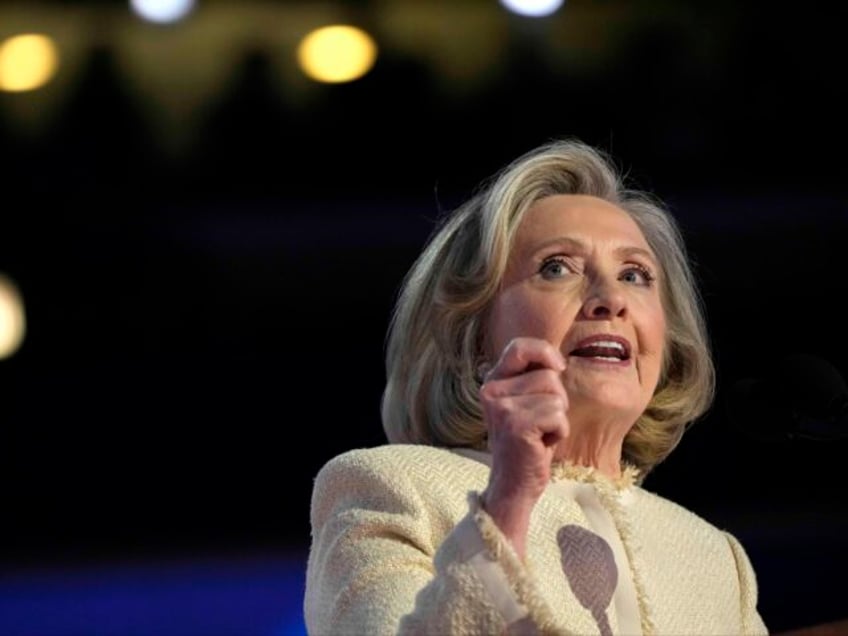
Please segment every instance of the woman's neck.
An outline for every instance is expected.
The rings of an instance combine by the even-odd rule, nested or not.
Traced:
[[[568,437],[562,442],[556,456],[557,460],[564,461],[581,466],[591,466],[612,479],[618,479],[621,475],[621,463],[624,433],[607,427],[573,427]]]

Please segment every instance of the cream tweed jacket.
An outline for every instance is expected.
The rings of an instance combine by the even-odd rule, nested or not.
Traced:
[[[304,610],[309,635],[355,634],[372,636],[404,633],[449,635],[522,633],[551,634],[731,635],[768,633],[757,609],[757,585],[750,562],[738,540],[690,511],[635,484],[635,473],[628,468],[619,481],[612,481],[590,468],[557,465],[551,482],[532,513],[526,562],[522,562],[477,501],[488,480],[490,457],[487,453],[413,445],[393,444],[343,453],[323,466],[315,480],[311,508],[312,543],[308,558]]]

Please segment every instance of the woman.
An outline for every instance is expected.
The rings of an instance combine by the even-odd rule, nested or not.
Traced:
[[[642,488],[644,477],[675,448],[687,426],[706,411],[714,395],[714,375],[700,301],[677,224],[649,195],[627,189],[608,156],[578,141],[554,141],[519,157],[441,223],[405,280],[390,327],[382,417],[389,444],[377,448],[352,450],[328,462],[317,475],[311,504],[312,542],[307,571],[305,618],[310,634],[474,633],[649,634],[740,634],[768,632],[756,609],[757,581],[739,541],[683,508]]]

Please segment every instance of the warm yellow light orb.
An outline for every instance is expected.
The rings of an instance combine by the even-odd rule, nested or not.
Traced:
[[[347,82],[363,77],[373,66],[377,56],[377,47],[373,39],[365,32],[355,27],[342,25],[334,25],[317,29],[304,37],[297,49],[297,57],[301,68],[306,75],[320,82],[335,83]]]
[[[0,44],[0,90],[12,92],[22,92],[39,88],[49,82],[56,73],[58,66],[58,55],[57,48],[52,39],[46,36],[38,34],[21,34],[7,39]]]
[[[25,333],[25,316],[22,298],[15,284],[8,278],[0,273],[0,359],[9,357],[15,353],[22,343]]]

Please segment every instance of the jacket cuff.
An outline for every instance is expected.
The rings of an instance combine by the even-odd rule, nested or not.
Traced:
[[[554,623],[550,610],[538,590],[533,578],[530,566],[521,561],[510,543],[480,504],[480,493],[472,492],[469,496],[470,514],[461,521],[455,529],[460,558],[473,569],[488,593],[491,601],[503,617],[508,633],[546,632],[551,631]]]

